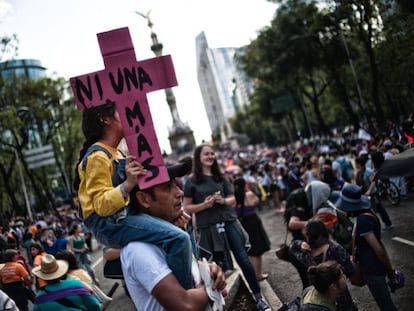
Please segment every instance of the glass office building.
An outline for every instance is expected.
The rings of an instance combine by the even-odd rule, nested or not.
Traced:
[[[12,79],[23,76],[29,79],[35,80],[46,77],[46,68],[42,66],[41,61],[34,59],[18,59],[14,60],[6,61],[0,63],[0,72],[2,77]]]

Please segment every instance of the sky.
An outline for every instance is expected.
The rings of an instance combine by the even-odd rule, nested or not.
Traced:
[[[0,36],[16,34],[19,40],[17,58],[38,59],[48,70],[48,76],[69,78],[105,69],[95,34],[123,27],[129,28],[138,61],[154,57],[151,47],[150,30],[145,19],[137,14],[136,11],[149,15],[153,24],[153,30],[164,47],[163,55],[171,54],[179,86],[173,88],[181,120],[192,128],[197,145],[203,140],[210,140],[210,129],[197,79],[195,37],[204,30],[210,48],[229,47],[240,47],[248,44],[256,38],[258,31],[270,24],[276,10],[276,5],[265,0],[96,0],[0,0]],[[171,152],[168,137],[168,131],[172,121],[163,90],[149,94],[148,99],[156,132],[162,151]]]

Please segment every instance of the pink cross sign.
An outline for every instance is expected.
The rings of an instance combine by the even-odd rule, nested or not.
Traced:
[[[129,150],[148,171],[147,175],[140,177],[137,182],[142,190],[155,185],[169,181],[168,171],[164,163],[156,135],[146,95],[149,92],[176,86],[177,82],[171,57],[167,55],[137,62],[134,49],[128,28],[126,27],[97,34],[98,40],[105,66],[105,70],[95,72],[71,78],[70,81],[77,107],[80,110],[102,105],[109,101],[115,102],[116,108],[120,116],[124,133]]]

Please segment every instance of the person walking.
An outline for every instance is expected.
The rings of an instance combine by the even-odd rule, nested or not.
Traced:
[[[250,246],[248,243],[248,236],[238,220],[234,207],[235,203],[234,191],[231,183],[226,179],[221,171],[215,155],[215,151],[211,145],[207,144],[201,144],[195,148],[193,158],[193,173],[191,177],[184,185],[184,198],[183,205],[185,210],[195,214],[196,221],[195,225],[199,233],[200,257],[205,256],[210,256],[210,259],[218,262],[222,262],[227,240],[229,246],[245,277],[254,296],[258,310],[266,310],[270,309],[261,292],[260,286],[257,280],[255,271],[249,259],[246,246]]]
[[[306,239],[302,231],[306,226],[307,222],[312,218],[313,214],[311,205],[308,201],[306,193],[304,188],[297,188],[291,192],[287,198],[286,203],[286,209],[284,214],[284,218],[286,225],[286,230],[289,230],[292,236],[291,246],[295,240],[303,241]],[[302,289],[304,289],[310,285],[307,274],[307,266],[298,260],[289,252],[289,262],[294,266],[298,273],[302,283]]]
[[[380,310],[385,311],[390,311],[397,310],[392,300],[386,279],[387,275],[391,283],[396,277],[395,272],[387,252],[381,240],[381,226],[379,220],[375,214],[370,208],[371,205],[368,197],[362,195],[362,189],[358,186],[354,184],[345,184],[338,199],[335,204],[338,208],[348,213],[349,217],[356,217],[356,229],[355,233],[356,259],[359,263],[364,279],[368,287]]]
[[[39,242],[35,242],[32,244],[31,251],[32,255],[34,259],[33,260],[33,267],[40,266],[42,258],[43,257],[47,255],[46,251],[44,250],[43,245]],[[42,287],[46,286],[46,282],[40,278],[36,277],[35,278],[35,286],[37,290],[41,289]]]
[[[159,246],[165,250],[175,250],[168,252],[167,262],[185,289],[191,288],[191,244],[188,234],[179,228],[173,227],[165,227],[164,222],[145,214],[135,215],[128,215],[129,193],[137,183],[137,178],[148,174],[143,166],[131,155],[126,156],[117,148],[124,136],[122,124],[114,102],[107,100],[105,104],[83,110],[82,121],[82,129],[86,140],[80,152],[75,173],[74,189],[77,190],[84,223],[99,242],[106,246],[120,249],[131,241],[140,241],[149,242]]]
[[[394,228],[391,220],[387,212],[382,203],[382,201],[376,186],[375,176],[376,172],[383,162],[384,160],[383,154],[380,152],[374,152],[371,156],[372,162],[374,166],[374,170],[366,167],[367,158],[363,156],[358,157],[355,162],[356,162],[357,172],[355,181],[357,185],[361,187],[364,192],[366,196],[371,196],[371,207],[373,211],[379,213],[381,219],[385,225],[384,230],[388,231]]]
[[[74,253],[80,266],[87,271],[93,280],[96,285],[99,285],[98,281],[95,275],[93,268],[91,267],[91,263],[90,258],[88,254],[89,249],[86,244],[85,238],[83,234],[81,224],[75,223],[72,227],[68,241],[68,245],[70,250]]]
[[[234,184],[236,204],[236,211],[239,219],[243,227],[249,235],[249,239],[251,246],[248,252],[249,258],[255,270],[257,280],[260,281],[267,279],[269,275],[262,273],[262,255],[266,252],[270,250],[270,241],[261,221],[261,220],[257,214],[257,207],[259,203],[259,198],[250,190],[246,188],[246,183],[245,179],[241,177],[234,180],[233,184]]]

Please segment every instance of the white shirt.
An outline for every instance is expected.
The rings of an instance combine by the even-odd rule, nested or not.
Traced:
[[[165,310],[151,293],[155,286],[163,279],[172,272],[168,266],[166,260],[166,255],[164,251],[157,246],[147,243],[137,241],[128,243],[121,251],[121,259],[123,272],[125,281],[132,300],[137,310],[143,311],[147,310],[156,311],[163,311]],[[201,281],[200,274],[198,268],[197,262],[193,259],[192,266],[192,273],[195,285],[199,288]],[[207,306],[206,311],[211,310],[210,306]]]
[[[19,310],[16,305],[14,301],[5,293],[1,290],[0,291],[0,308],[3,308],[3,306],[5,310],[17,311]]]

